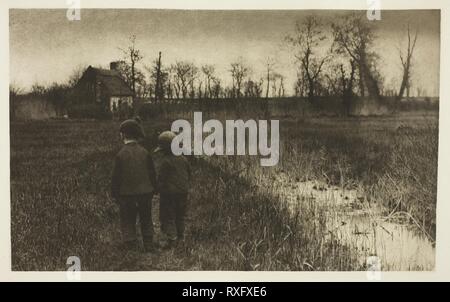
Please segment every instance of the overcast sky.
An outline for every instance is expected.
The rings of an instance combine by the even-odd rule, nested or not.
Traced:
[[[349,12],[343,11],[222,11],[138,10],[81,10],[81,21],[67,21],[65,10],[32,9],[22,10],[10,10],[10,82],[27,89],[34,83],[49,84],[53,82],[63,83],[77,66],[109,66],[109,62],[123,57],[119,48],[127,45],[128,37],[133,34],[137,36],[137,46],[145,56],[140,66],[147,65],[157,56],[158,51],[162,51],[163,63],[169,64],[179,60],[190,60],[199,65],[206,63],[217,65],[219,75],[225,83],[230,76],[227,71],[231,62],[240,56],[253,68],[253,78],[258,79],[263,75],[264,61],[267,56],[278,57],[277,71],[285,75],[287,92],[292,94],[296,71],[292,53],[287,50],[283,41],[284,37],[294,30],[295,21],[301,21],[310,13],[316,14],[325,22],[330,22],[336,17]],[[439,85],[440,23],[440,11],[430,11],[408,10],[410,11],[382,11],[382,21],[372,21],[378,37],[374,46],[381,58],[379,69],[386,79],[386,84],[400,83],[401,69],[397,48],[401,42],[406,43],[405,36],[406,26],[409,22],[412,28],[419,30],[413,69],[413,85],[426,89],[429,95],[438,95]]]

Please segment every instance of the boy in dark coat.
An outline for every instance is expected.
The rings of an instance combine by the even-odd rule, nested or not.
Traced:
[[[120,211],[121,229],[124,242],[127,248],[132,248],[136,246],[137,241],[136,226],[137,216],[139,215],[140,226],[145,250],[150,253],[153,249],[153,225],[151,213],[153,195],[156,190],[156,177],[154,165],[151,155],[137,142],[141,135],[141,130],[139,124],[134,120],[125,120],[120,127],[120,134],[124,144],[122,148],[116,156],[115,161],[112,178],[112,196],[119,205]]]
[[[139,116],[135,116],[133,119],[136,121],[139,126],[139,138],[138,136],[137,142],[148,151],[150,152],[151,150],[151,145],[149,140],[145,133],[142,120]]]
[[[187,208],[187,202],[189,183],[191,173],[189,164],[187,160],[183,155],[177,156],[173,155],[171,148],[171,142],[175,136],[174,132],[166,131],[159,135],[158,140],[158,147],[156,151],[160,154],[158,169],[158,186],[160,194],[160,220],[162,233],[168,237],[169,245],[177,239],[181,242],[184,241],[185,219]],[[173,230],[174,223],[176,231],[176,238]]]

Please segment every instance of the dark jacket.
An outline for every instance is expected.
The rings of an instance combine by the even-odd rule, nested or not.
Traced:
[[[187,193],[189,188],[189,182],[191,175],[190,166],[187,159],[183,155],[177,156],[174,155],[169,152],[162,152],[160,159],[159,167],[158,172],[158,187],[161,193]]]
[[[138,195],[151,193],[155,191],[156,187],[156,177],[154,165],[151,155],[147,150],[134,141],[123,146],[122,148],[116,156],[115,161],[112,178],[111,191],[113,197],[117,198],[121,196]]]

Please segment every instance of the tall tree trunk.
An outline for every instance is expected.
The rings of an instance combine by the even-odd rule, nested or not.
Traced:
[[[159,54],[157,66],[156,84],[155,91],[155,99],[156,103],[160,101],[161,97],[161,76],[161,52],[160,50]]]
[[[314,87],[314,80],[308,76],[308,99],[310,102],[313,101],[315,95],[314,92],[315,94]]]
[[[134,97],[136,96],[135,81],[136,83],[135,70],[135,64],[134,60],[132,60],[131,69],[131,80],[132,90]]]
[[[407,96],[409,99],[410,93],[410,77],[411,61],[417,39],[417,31],[412,42],[411,37],[410,28],[408,24],[407,33],[408,42],[406,56],[405,58],[400,50],[400,54],[399,52],[401,62],[403,67],[403,74],[399,92],[396,98],[398,102],[399,101],[400,101],[404,94],[406,89]]]
[[[359,73],[359,88],[361,96],[364,97],[366,96],[365,81],[365,71],[363,70],[364,68],[362,64],[359,64],[358,75]]]

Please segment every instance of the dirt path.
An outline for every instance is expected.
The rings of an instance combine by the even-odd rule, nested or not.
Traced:
[[[114,266],[112,270],[131,271],[150,271],[173,270],[183,270],[187,262],[187,258],[192,251],[190,242],[191,238],[190,230],[189,226],[194,219],[198,219],[195,215],[195,211],[188,211],[186,219],[186,242],[171,248],[165,248],[160,245],[164,244],[161,234],[159,216],[159,196],[157,195],[153,197],[152,210],[152,214],[154,229],[154,241],[157,247],[153,253],[145,253],[141,244],[142,240],[138,230],[139,241],[141,245],[139,249],[130,251],[120,250],[119,244],[121,241],[120,234],[116,233],[116,235],[110,238],[112,244],[118,247],[118,252],[123,256],[121,261]],[[114,223],[115,228],[119,227],[119,223]],[[137,229],[139,230],[139,225],[137,225]]]

